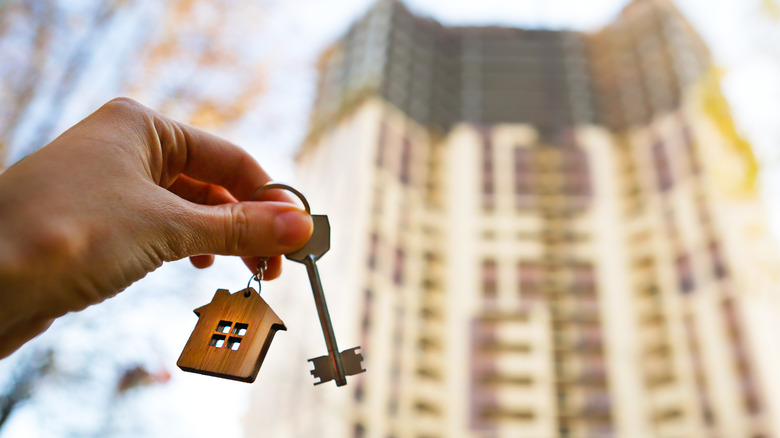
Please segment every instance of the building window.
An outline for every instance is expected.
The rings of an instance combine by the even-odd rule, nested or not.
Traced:
[[[375,232],[371,234],[369,244],[368,265],[370,269],[374,270],[377,266],[377,259],[378,255],[379,239],[378,234]]]
[[[482,157],[482,178],[483,200],[483,209],[492,210],[495,206],[495,196],[494,173],[493,149],[489,131],[483,132]]]
[[[739,374],[739,384],[745,409],[749,414],[754,415],[760,414],[762,410],[762,406],[760,394],[760,388],[757,383],[752,369],[748,345],[743,335],[740,324],[740,316],[737,305],[733,299],[727,298],[722,304],[722,310],[731,344],[732,353],[734,357],[736,368]]]
[[[565,177],[565,192],[569,195],[587,198],[591,195],[591,188],[589,174],[583,171],[567,173]]]
[[[744,398],[745,407],[748,413],[752,415],[757,415],[763,410],[759,399],[757,386],[753,379],[751,373],[741,376],[740,383]]]
[[[529,148],[525,147],[516,147],[514,150],[514,184],[515,206],[522,209],[532,207],[535,199],[533,191],[532,156],[533,151]]]
[[[575,290],[592,290],[595,286],[595,275],[593,266],[589,263],[577,263],[572,266],[573,274],[573,282]]]
[[[591,187],[589,173],[588,158],[586,152],[579,148],[566,148],[562,156],[562,167],[565,174],[565,190],[567,194],[582,197],[589,197],[591,194]]]
[[[371,316],[373,305],[373,293],[370,289],[366,289],[364,295],[363,315],[362,316],[361,333],[362,343],[365,347],[368,338],[371,327]]]
[[[533,411],[517,409],[509,407],[504,408],[498,407],[485,407],[480,413],[481,419],[486,422],[491,423],[500,423],[506,421],[514,421],[532,422],[536,417]]]
[[[679,289],[684,293],[691,292],[694,288],[694,278],[690,255],[680,255],[676,260],[676,267],[678,278]]]
[[[724,279],[727,275],[727,270],[726,263],[719,245],[717,242],[711,242],[709,245],[709,251],[712,264],[713,276],[717,279]]]
[[[521,298],[530,299],[538,298],[544,281],[544,272],[542,266],[535,262],[521,261],[517,265]]]
[[[587,155],[584,150],[574,146],[570,147],[562,148],[561,162],[563,171],[571,173],[588,173],[588,162]],[[573,140],[569,142],[573,144]]]
[[[739,318],[737,310],[734,301],[731,299],[726,299],[723,303],[723,314],[726,321],[726,325],[729,330],[731,334],[735,338],[739,336]]]
[[[403,249],[397,248],[395,252],[394,268],[393,273],[393,280],[396,285],[402,285],[404,278],[403,279],[404,272],[404,263],[405,255]]]
[[[606,369],[605,364],[602,358],[592,359],[587,361],[582,365],[582,369],[580,373],[579,380],[586,384],[596,384],[605,382],[606,376]]]
[[[693,175],[697,175],[701,173],[701,165],[697,154],[695,141],[692,135],[690,127],[685,126],[682,131],[682,139],[684,144],[684,148],[687,154],[691,172]]]
[[[660,411],[656,413],[654,418],[656,422],[662,422],[673,421],[677,420],[683,416],[682,412],[679,408],[671,407]]]
[[[705,424],[709,425],[713,425],[715,421],[714,412],[710,401],[711,397],[708,389],[701,352],[696,333],[695,324],[692,315],[689,314],[685,316],[684,323],[685,331],[692,359],[694,375],[694,381],[697,389],[702,418]]]
[[[404,136],[402,143],[401,159],[399,173],[399,178],[403,184],[409,184],[410,180],[411,165],[412,157],[412,146],[411,142],[408,137]]]
[[[583,412],[586,415],[593,415],[600,416],[609,415],[611,407],[611,399],[607,393],[596,393],[586,396]]]
[[[486,299],[492,299],[497,296],[498,288],[498,272],[497,265],[495,260],[485,260],[482,264],[482,285],[483,293]]]
[[[355,402],[362,402],[364,398],[364,393],[363,382],[359,381],[356,386],[353,395]]]
[[[596,352],[601,351],[602,343],[602,335],[598,326],[590,326],[590,327],[579,330],[574,345],[576,351],[583,352]]]
[[[393,344],[399,350],[396,350],[397,358],[396,363],[400,360],[397,356],[400,356],[400,348],[403,342],[403,324],[404,316],[405,312],[403,306],[396,306],[395,311],[395,327],[393,333]]]
[[[664,144],[662,141],[658,141],[652,145],[652,157],[655,168],[659,192],[665,192],[672,188],[673,184],[671,169],[668,159],[664,150]]]

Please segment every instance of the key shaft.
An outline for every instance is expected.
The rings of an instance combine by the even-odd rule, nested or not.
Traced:
[[[308,276],[310,281],[319,318],[332,366],[336,373],[335,378],[337,386],[341,386],[346,385],[346,377],[343,362],[337,344],[334,331],[328,310],[323,288],[316,265],[316,259],[314,255],[309,254],[304,258],[303,263],[306,267]]]

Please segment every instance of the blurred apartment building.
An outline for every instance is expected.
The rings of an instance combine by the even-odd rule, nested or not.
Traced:
[[[399,1],[381,0],[322,56],[311,132],[298,157],[301,188],[315,204],[326,206],[334,226],[333,247],[339,249],[339,284],[329,296],[353,307],[351,318],[337,320],[337,333],[351,328],[362,345],[368,372],[352,379],[330,403],[320,436],[389,438],[484,437],[766,438],[780,435],[780,344],[772,335],[780,332],[779,265],[756,191],[756,165],[749,146],[737,135],[706,46],[669,0],[634,0],[609,24],[594,33],[491,27],[448,27],[413,14]]]

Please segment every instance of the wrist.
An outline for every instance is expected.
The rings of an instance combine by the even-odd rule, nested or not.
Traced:
[[[25,237],[30,235],[35,226],[33,221],[25,220],[25,206],[20,204],[18,193],[8,187],[16,187],[7,180],[7,174],[0,174],[0,357],[5,356],[36,335],[42,330],[36,332],[35,328],[48,326],[39,305],[40,297],[41,275],[36,275],[35,271],[39,265],[32,260],[30,246]]]
[[[23,255],[22,251],[7,222],[3,220],[3,215],[0,211],[0,304],[0,334],[5,333],[9,325],[17,324],[20,320],[25,319],[26,310],[23,302],[26,295],[25,291],[20,290],[20,285],[25,282]]]
[[[32,339],[47,329],[53,321],[53,315],[47,315],[42,312],[41,300],[43,296],[39,289],[41,284],[40,275],[36,275],[28,261],[23,247],[17,239],[8,232],[8,228],[3,226],[2,215],[0,213],[0,359],[8,356],[28,341]]]

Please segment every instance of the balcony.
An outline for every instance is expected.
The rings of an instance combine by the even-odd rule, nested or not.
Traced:
[[[573,391],[565,398],[559,399],[559,415],[562,417],[577,418],[595,422],[599,422],[611,416],[611,399],[608,393],[602,391],[594,392]]]
[[[444,400],[444,392],[441,384],[439,384],[436,380],[428,378],[421,378],[415,380],[413,391],[415,399],[422,403],[430,405],[441,405]]]
[[[444,298],[444,294],[439,291],[430,291],[425,292],[422,299],[422,304],[423,308],[442,313],[446,306],[446,302]]]
[[[667,334],[665,329],[663,326],[655,325],[651,325],[653,326],[644,327],[640,334],[641,343],[644,347],[648,349],[652,349],[661,344],[667,344]]]
[[[666,416],[656,420],[657,422],[655,426],[656,433],[660,436],[681,437],[686,437],[691,436],[690,426],[685,422],[682,412],[670,412]]]
[[[637,299],[637,313],[640,319],[645,322],[655,321],[660,316],[662,316],[663,308],[661,301],[656,299],[657,295],[653,296],[645,296]]]
[[[649,392],[648,407],[655,412],[654,416],[658,420],[662,420],[667,417],[674,417],[674,412],[678,412],[682,410],[681,405],[688,400],[680,390],[679,385],[668,385]]]
[[[574,358],[563,361],[557,363],[558,377],[561,383],[575,384],[579,386],[604,387],[606,384],[606,366],[603,358],[590,358],[586,359],[578,358]]]
[[[580,411],[582,415],[589,417],[602,418],[610,415],[611,409],[611,400],[609,394],[605,393],[598,393],[596,394],[587,395]]]
[[[422,321],[421,326],[421,330],[425,332],[428,337],[434,339],[445,339],[446,333],[444,329],[445,325],[441,319],[430,318]]]
[[[520,373],[513,370],[511,371],[488,371],[479,376],[478,381],[480,387],[493,390],[513,390],[520,389],[526,392],[535,385],[535,381],[534,376],[529,373]]]
[[[603,339],[601,331],[597,325],[591,325],[581,328],[576,328],[576,326],[568,326],[571,328],[557,330],[553,332],[554,340],[554,349],[560,351],[573,351],[578,353],[589,352],[600,352],[603,344]]]
[[[440,324],[443,320],[443,316],[442,307],[438,306],[435,299],[426,297],[422,301],[419,315],[423,321],[432,321]]]
[[[424,437],[440,437],[444,427],[440,416],[424,412],[414,412],[413,423],[415,432],[415,436]]]
[[[672,362],[666,358],[658,357],[656,358],[648,359],[644,361],[643,368],[644,376],[646,385],[651,388],[660,388],[672,384],[675,380],[675,371]]]
[[[515,384],[522,384],[523,380],[529,376],[536,376],[547,375],[549,372],[549,357],[545,354],[532,354],[516,353],[514,354],[505,354],[494,356],[493,363],[494,366],[493,371],[497,374],[505,377],[506,381]]]
[[[444,361],[441,353],[437,351],[422,351],[417,356],[417,361],[418,369],[425,371],[425,374],[440,375],[443,369]]]
[[[497,391],[497,396],[499,405],[504,406],[510,406],[514,408],[533,409],[539,411],[552,412],[552,401],[547,392],[537,388],[529,387],[531,388],[502,388]]]
[[[479,346],[480,352],[487,354],[525,353],[530,353],[533,351],[533,347],[530,342],[522,341],[510,341],[494,340],[482,344]]]
[[[590,330],[581,332],[577,335],[573,346],[576,351],[592,351],[601,350],[603,343],[602,335],[600,330]]]
[[[568,300],[559,306],[561,317],[573,322],[590,323],[598,321],[600,312],[600,307],[598,301],[594,299],[586,299],[574,299]]]

